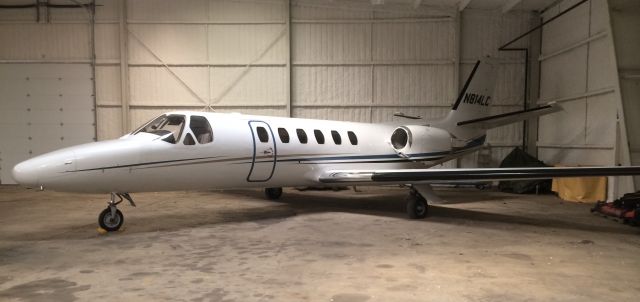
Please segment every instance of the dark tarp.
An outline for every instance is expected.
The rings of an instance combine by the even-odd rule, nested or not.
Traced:
[[[536,193],[536,187],[538,187],[538,192],[550,192],[552,180],[550,179],[540,179],[536,180],[528,180],[506,181],[500,181],[499,186],[500,191],[521,194]],[[531,167],[549,167],[541,161],[527,153],[518,147],[516,147],[511,153],[504,158],[500,165],[500,168]]]

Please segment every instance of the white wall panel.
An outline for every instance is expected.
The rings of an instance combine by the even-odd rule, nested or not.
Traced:
[[[246,105],[285,105],[286,100],[285,96],[286,76],[284,67],[259,67],[255,66],[248,69],[244,67],[235,67],[211,68],[211,93],[212,103],[219,105],[237,106]]]
[[[292,96],[294,101],[293,105],[310,104],[320,105],[325,104],[370,104],[372,100],[371,66],[298,66],[293,68],[292,73]]]
[[[540,117],[539,128],[539,139],[541,144],[566,145],[574,145],[585,144],[585,132],[586,122],[585,118],[587,115],[586,103],[583,98],[575,101],[567,102],[562,103],[563,111]]]
[[[285,13],[285,6],[289,3],[284,0],[250,1],[240,1],[222,0],[220,1],[210,1],[209,6],[209,15],[211,19],[215,21],[238,22],[250,22],[280,21],[284,22],[286,18]]]
[[[379,23],[373,25],[373,59],[380,61],[407,61],[430,60],[451,60],[456,47],[455,38],[455,23],[447,20],[438,22],[413,22],[391,23]]]
[[[489,55],[494,58],[509,58],[522,59],[522,54],[518,52],[510,52],[498,51],[499,47],[517,36],[525,32],[532,26],[531,22],[533,15],[529,13],[516,13],[502,14],[498,11],[492,11],[468,9],[462,12],[461,27],[461,34],[462,40],[461,55],[464,60],[474,60]],[[523,39],[510,46],[513,47],[525,47],[529,44],[527,39]]]
[[[130,67],[129,71],[131,102],[132,105],[169,105],[173,104],[188,105],[205,105],[194,95],[164,67]],[[173,67],[172,70],[200,97],[206,99],[208,86],[208,76],[206,67]]]
[[[135,0],[127,2],[128,14],[128,19],[138,21],[198,21],[207,20],[207,13],[208,15],[207,4],[208,0],[183,0],[179,1],[169,0]]]
[[[602,72],[602,71],[615,65],[614,57],[612,55],[613,51],[612,46],[608,39],[601,38],[589,43],[589,50],[588,67],[589,71],[588,80],[588,91],[592,91],[605,88],[610,88],[615,85],[615,78],[612,78],[610,73]]]
[[[295,1],[291,11],[293,18],[299,20],[315,20],[348,19],[370,19],[372,14],[370,8],[361,6],[359,7],[348,7],[343,4],[341,6],[337,3],[314,1],[316,0],[301,0],[299,1]]]
[[[0,47],[0,58],[17,60],[18,59],[88,59],[90,54],[89,27],[87,24],[0,24],[0,41],[2,41],[2,47]]]
[[[540,99],[544,101],[559,98],[570,96],[586,92],[587,56],[588,52],[586,47],[580,47],[549,58],[541,63],[542,75],[540,81]]]
[[[196,62],[201,63],[207,61],[207,42],[206,25],[186,25],[164,24],[131,24],[128,29],[136,36],[129,35],[129,59],[131,63],[159,63],[158,61],[143,44],[148,48],[166,63],[185,63]],[[138,37],[139,41],[134,37]]]
[[[543,28],[542,53],[552,53],[565,47],[576,43],[589,37],[589,27],[590,23],[589,14],[589,2],[585,5],[581,5],[559,18],[550,23]],[[546,19],[556,15],[568,7],[570,1],[562,1],[565,2],[556,7],[545,12],[542,16]]]
[[[125,131],[122,130],[122,114],[120,108],[100,108],[100,106],[97,110],[97,130],[98,140],[102,140],[115,139],[125,134]],[[136,125],[135,127],[140,126]]]
[[[98,105],[121,105],[121,95],[120,66],[96,66],[96,94],[97,96],[96,101]]]
[[[286,45],[286,29],[284,25],[276,24],[262,24],[258,25],[210,25],[209,31],[209,57],[211,62],[220,63],[239,63],[243,64],[254,63],[285,63],[285,56],[287,52]]]
[[[360,61],[369,61],[371,57],[370,24],[294,24],[292,30],[292,34],[295,38],[292,42],[292,56],[295,63],[304,62],[337,62]]]
[[[37,17],[37,13],[35,8],[26,8],[24,9],[4,9],[0,10],[0,21],[31,21],[35,22]],[[21,0],[10,0],[6,1],[3,1],[3,4],[10,5],[16,5],[33,4],[33,1]]]
[[[424,65],[420,66],[406,65],[398,66],[379,66],[374,69],[374,104],[423,105],[448,105],[452,103],[455,96],[453,92],[453,81],[454,69],[453,65]]]
[[[119,59],[120,54],[119,44],[120,46],[119,35],[119,28],[118,24],[95,24],[95,40],[96,44],[95,48],[96,52],[96,58],[99,59],[113,59],[111,60]]]
[[[616,142],[616,124],[611,122],[611,120],[603,117],[615,117],[617,113],[614,96],[611,94],[606,94],[586,98],[586,131],[585,144],[590,145],[600,145],[613,146]]]

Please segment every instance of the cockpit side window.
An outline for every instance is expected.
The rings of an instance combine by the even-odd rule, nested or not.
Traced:
[[[185,136],[183,144],[186,145],[195,145],[195,141],[192,136],[191,133],[187,133]]]
[[[209,143],[213,141],[213,136],[212,129],[208,121],[205,117],[201,116],[194,116],[196,115],[190,117],[190,128],[196,139],[199,144],[205,144]]]
[[[134,132],[134,134],[141,133],[147,133],[154,134],[160,136],[162,140],[170,143],[175,144],[180,137],[182,133],[185,123],[185,115],[162,115]]]

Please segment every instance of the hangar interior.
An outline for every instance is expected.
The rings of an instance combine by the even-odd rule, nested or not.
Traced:
[[[92,141],[118,138],[162,113],[174,110],[194,110],[377,123],[404,122],[395,112],[432,119],[446,116],[477,60],[490,56],[500,70],[492,104],[495,114],[517,111],[556,101],[564,111],[491,130],[486,148],[456,161],[444,163],[443,167],[496,167],[514,147],[520,147],[548,164],[592,166],[640,165],[640,2],[633,0],[98,0],[86,0],[0,0],[0,184],[15,184],[10,171],[17,162],[60,148]],[[466,197],[445,190],[444,195],[455,201],[452,206],[436,208],[428,225],[399,221],[395,206],[384,203],[387,197],[400,198],[398,191],[374,189],[352,200],[339,193],[310,193],[315,206],[305,204],[305,194],[288,191],[294,198],[282,204],[263,204],[252,192],[204,193],[161,195],[150,192],[139,197],[157,216],[139,211],[131,214],[130,237],[96,237],[93,206],[83,199],[103,202],[103,196],[22,193],[14,186],[0,186],[0,220],[4,226],[0,234],[0,298],[38,299],[46,296],[32,289],[47,288],[55,300],[92,299],[122,294],[124,298],[157,300],[180,297],[217,301],[230,297],[243,301],[293,300],[351,301],[384,300],[425,301],[417,292],[424,290],[436,301],[519,301],[528,296],[533,300],[632,299],[640,290],[629,281],[638,278],[637,231],[585,218],[586,205],[561,204],[551,196],[519,199],[498,193],[468,192],[481,201],[479,205],[465,204]],[[640,188],[640,177],[609,177],[607,193],[609,201]],[[47,204],[18,201],[36,199],[53,204],[77,223],[48,216]],[[106,281],[97,272],[119,278],[116,286],[97,287]],[[113,257],[103,249],[119,249],[130,254]],[[197,253],[208,253],[221,260],[216,263]],[[163,266],[150,261],[147,254],[164,260]],[[218,204],[206,204],[207,196],[220,200]],[[126,283],[140,280],[147,289]],[[511,231],[520,232],[521,240],[513,239]],[[169,213],[179,201],[186,205]],[[624,257],[621,263],[606,256]],[[181,274],[172,281],[166,274]],[[420,277],[429,284],[415,284]],[[180,265],[187,254],[188,266]],[[249,238],[255,245],[237,239]],[[344,232],[339,241],[333,235]]]
[[[581,165],[625,165],[640,163],[640,128],[633,116],[638,113],[638,41],[635,37],[639,14],[634,1],[611,0],[523,1],[482,0],[464,1],[435,0],[423,1],[326,1],[318,0],[282,1],[97,1],[94,15],[89,7],[76,7],[79,1],[46,1],[35,7],[32,1],[8,1],[0,10],[1,121],[0,140],[7,143],[0,146],[0,183],[11,184],[11,167],[20,161],[51,150],[88,141],[117,138],[163,112],[182,109],[340,120],[376,123],[398,121],[393,112],[432,118],[445,116],[476,60],[490,55],[500,66],[493,106],[496,113],[515,111],[550,102],[560,102],[565,112],[491,130],[487,148],[480,158],[477,153],[457,162],[447,163],[452,167],[496,166],[517,145],[550,164]],[[634,190],[631,178],[610,181],[609,199]],[[567,13],[500,50],[506,43],[573,6]]]

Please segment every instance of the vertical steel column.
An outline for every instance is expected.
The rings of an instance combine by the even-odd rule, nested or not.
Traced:
[[[128,41],[127,8],[127,0],[120,0],[119,29],[119,41],[120,63],[121,105],[121,119],[122,117],[121,125],[123,134],[129,132],[129,80],[128,75],[129,71],[128,64]]]
[[[95,0],[92,0],[90,7],[90,34],[91,54],[90,54],[92,74],[92,95],[93,99],[94,127],[94,141],[97,141],[98,136],[97,125],[97,106],[96,83],[96,60],[95,37]]]
[[[285,4],[286,6],[285,10],[286,22],[286,33],[287,37],[286,42],[287,43],[286,48],[286,86],[287,84],[286,93],[286,115],[291,118],[292,114],[292,54],[291,47],[292,43],[291,26],[291,0],[285,0]]]

